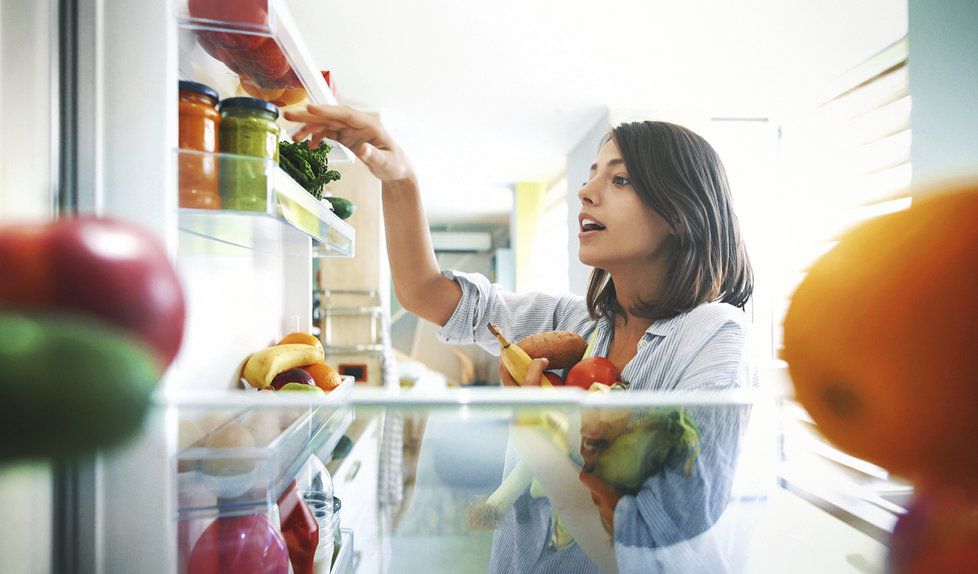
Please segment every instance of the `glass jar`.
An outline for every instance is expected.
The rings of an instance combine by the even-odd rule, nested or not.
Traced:
[[[218,158],[214,155],[218,150],[219,127],[221,116],[217,106],[219,98],[217,91],[203,84],[187,81],[179,81],[179,149],[188,151],[180,153],[178,164],[179,200],[179,207],[205,209],[220,209],[221,205],[218,174]]]
[[[267,207],[268,185],[268,170],[272,167],[271,162],[277,163],[279,158],[278,146],[280,134],[280,128],[276,121],[279,114],[278,107],[262,99],[243,97],[224,99],[220,106],[221,113],[220,134],[220,150],[227,153],[260,158],[255,160],[225,156],[221,158],[220,191],[224,209],[247,211],[265,211]]]

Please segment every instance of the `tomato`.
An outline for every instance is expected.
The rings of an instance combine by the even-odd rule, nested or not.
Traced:
[[[239,58],[238,63],[244,71],[255,77],[274,78],[279,78],[285,75],[291,70],[291,65],[276,41],[267,41],[256,46],[245,49]]]
[[[84,315],[105,321],[135,336],[155,352],[162,367],[168,366],[178,352],[183,336],[186,308],[181,284],[164,248],[152,234],[134,225],[116,220],[91,217],[80,217],[27,227],[0,228],[0,298],[0,307],[27,310],[56,310]]]
[[[573,386],[582,388],[588,390],[592,384],[596,382],[605,384],[610,386],[616,383],[619,377],[619,371],[611,361],[602,357],[590,357],[580,361],[568,372],[566,380],[566,386]]]
[[[267,26],[267,0],[189,0],[188,7],[190,15],[194,18],[223,22],[236,28],[260,31]],[[218,45],[229,48],[248,48],[257,46],[268,41],[268,37],[254,34],[218,31],[207,31],[206,34]]]

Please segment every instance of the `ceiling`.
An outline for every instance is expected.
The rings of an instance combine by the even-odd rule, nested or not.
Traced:
[[[410,155],[421,178],[425,206],[432,223],[508,221],[513,182],[549,180],[562,172],[566,154],[607,110],[630,110],[632,115],[699,114],[708,117],[776,117],[814,88],[907,34],[907,0],[607,0],[601,3],[578,0],[498,0],[488,3],[453,0],[344,0],[286,0],[317,66],[332,69],[341,102],[380,111],[387,127]]]

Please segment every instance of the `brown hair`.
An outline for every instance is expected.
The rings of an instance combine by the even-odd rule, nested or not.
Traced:
[[[653,320],[671,317],[708,302],[724,302],[743,308],[751,296],[753,289],[753,276],[750,262],[742,241],[724,168],[715,150],[707,141],[687,128],[666,122],[646,121],[621,124],[606,135],[601,144],[613,139],[619,148],[633,186],[643,202],[660,214],[673,229],[672,248],[668,258],[662,293],[658,300],[641,302],[629,312]],[[617,298],[612,277],[604,270],[596,267],[591,274],[586,301],[592,318],[614,313],[625,317],[625,311]]]

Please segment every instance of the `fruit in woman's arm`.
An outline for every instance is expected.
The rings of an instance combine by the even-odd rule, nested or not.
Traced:
[[[528,336],[517,343],[531,358],[548,358],[548,368],[556,370],[571,367],[582,359],[587,347],[587,343],[579,334],[569,331],[549,331]]]
[[[602,357],[591,357],[580,361],[574,365],[568,373],[566,379],[566,386],[575,386],[586,390],[590,390],[593,384],[598,383],[610,386],[614,385],[618,381],[619,375],[619,371],[611,361]]]

